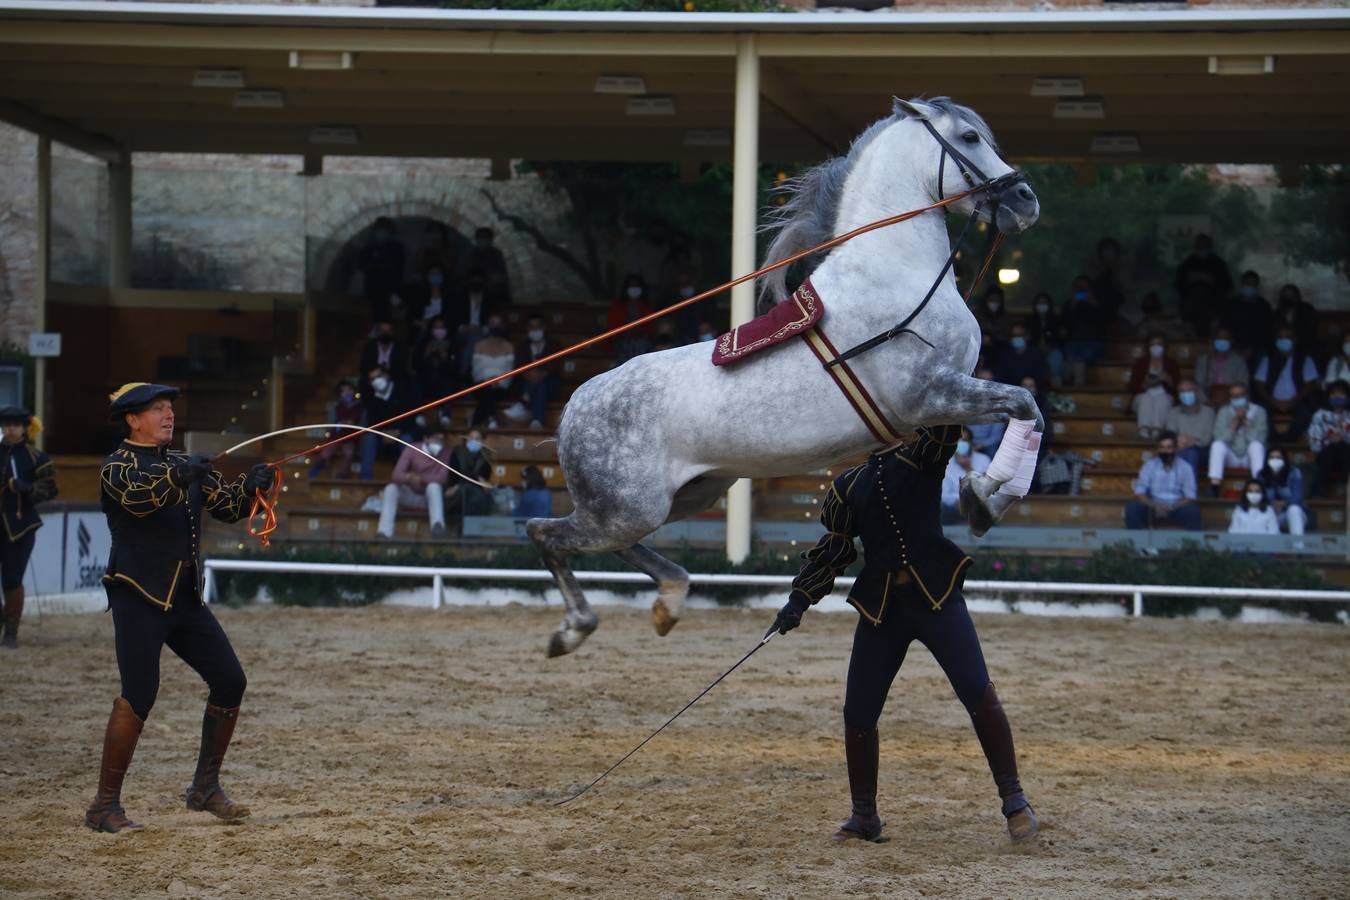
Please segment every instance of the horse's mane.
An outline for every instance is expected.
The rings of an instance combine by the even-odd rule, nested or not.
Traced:
[[[891,115],[873,122],[852,142],[847,153],[830,159],[785,182],[775,193],[786,200],[782,204],[769,209],[760,228],[763,232],[776,232],[767,249],[763,265],[775,262],[834,237],[844,184],[864,150],[882,130],[907,117],[897,103]],[[761,313],[787,297],[788,265],[759,278],[759,305]],[[962,118],[981,131],[992,146],[993,137],[986,123],[972,110],[945,97],[915,98],[914,103],[922,103]],[[826,254],[814,254],[803,261],[805,278],[823,261]]]

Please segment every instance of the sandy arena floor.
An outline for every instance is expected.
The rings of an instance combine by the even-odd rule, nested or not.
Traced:
[[[575,656],[549,661],[542,651],[559,613],[538,608],[218,611],[250,675],[250,688],[223,781],[255,814],[234,827],[184,809],[180,797],[193,768],[204,689],[178,659],[164,653],[164,683],[126,784],[124,803],[145,831],[109,837],[80,827],[94,789],[102,731],[117,686],[109,616],[28,616],[21,652],[0,654],[0,891],[5,897],[596,896],[1326,897],[1350,895],[1350,630],[1342,626],[1110,621],[984,616],[977,623],[1019,744],[1023,781],[1044,823],[1036,846],[1015,849],[1008,843],[990,778],[965,714],[926,652],[912,651],[882,723],[881,803],[891,842],[835,847],[827,838],[848,810],[839,711],[853,615],[810,615],[801,630],[775,641],[589,795],[559,810],[551,802],[598,774],[750,647],[772,616],[760,611],[695,611],[663,640],[639,613],[608,609],[600,630]]]

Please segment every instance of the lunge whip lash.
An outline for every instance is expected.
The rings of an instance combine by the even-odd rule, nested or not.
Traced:
[[[864,234],[915,218],[928,212],[941,209],[972,195],[987,190],[989,185],[983,184],[941,199],[927,206],[874,221],[671,305],[493,377],[369,426],[342,425],[334,423],[286,428],[256,437],[223,451],[216,458],[224,457],[245,446],[279,434],[316,428],[347,428],[352,430],[302,451],[267,464],[275,470],[271,488],[256,490],[248,521],[248,530],[265,547],[270,545],[270,536],[277,528],[276,508],[282,487],[281,466],[349,440],[362,433],[379,433],[383,437],[411,447],[407,442],[384,433],[380,429],[467,396],[479,390],[536,368],[541,367],[682,310],[706,299],[819,252],[833,248]],[[1001,238],[994,242],[978,278],[972,283],[967,300],[987,270],[1001,242]],[[458,476],[476,484],[480,484],[437,460],[439,464]],[[255,527],[254,520],[260,512],[264,518],[261,527]]]
[[[719,676],[664,723],[590,783],[575,793],[555,803],[555,807],[562,806],[579,798],[604,779],[624,762],[634,755],[704,696],[745,662],[756,652],[770,641],[776,632],[772,626],[759,642],[733,665]]]

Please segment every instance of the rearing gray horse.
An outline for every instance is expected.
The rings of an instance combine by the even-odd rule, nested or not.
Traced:
[[[659,588],[652,615],[658,633],[666,635],[683,611],[689,583],[685,570],[639,543],[658,528],[709,508],[737,478],[785,476],[825,468],[879,447],[877,438],[805,342],[794,338],[733,366],[713,367],[706,342],[639,356],[577,388],[565,409],[558,433],[558,453],[576,509],[566,517],[529,520],[527,527],[567,604],[563,622],[548,644],[550,657],[573,651],[599,624],[567,562],[572,554],[611,551],[653,578]],[[778,219],[768,261],[783,259],[832,236],[968,189],[966,166],[954,163],[951,148],[992,179],[1013,171],[1000,155],[990,129],[974,111],[942,98],[895,102],[893,113],[862,132],[845,156],[830,160],[799,178]],[[1028,390],[970,378],[981,344],[980,328],[948,273],[910,328],[923,340],[905,334],[851,360],[852,372],[899,434],[923,425],[1013,420],[989,474],[965,481],[961,500],[979,531],[997,521],[1016,497],[1025,495],[1038,441],[1039,413]],[[917,306],[951,253],[943,209],[907,222],[861,235],[818,259],[809,279],[828,310],[821,325],[838,348],[851,347],[893,326]],[[975,194],[952,205],[952,212],[972,213],[978,200],[997,210],[994,224],[1004,233],[1029,228],[1039,216],[1039,202],[1024,181],[1018,181],[994,198]],[[784,269],[765,277],[760,294],[773,303],[786,297]]]

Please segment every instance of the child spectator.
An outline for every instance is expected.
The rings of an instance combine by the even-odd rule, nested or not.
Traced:
[[[1325,406],[1315,413],[1308,431],[1309,448],[1316,456],[1316,477],[1310,493],[1315,497],[1328,496],[1333,483],[1345,480],[1350,467],[1350,385],[1343,381],[1328,386]]]
[[[969,428],[963,428],[953,456],[949,461],[945,472],[941,490],[941,524],[957,524],[962,521],[959,509],[960,480],[968,474],[983,474],[991,463],[991,458],[975,449],[973,445]]]
[[[1183,378],[1178,384],[1178,403],[1169,410],[1164,425],[1164,430],[1178,434],[1178,456],[1192,466],[1195,471],[1199,472],[1202,460],[1207,459],[1207,451],[1212,439],[1216,414],[1212,407],[1202,402],[1195,381]]]
[[[1218,497],[1225,467],[1246,465],[1250,473],[1260,472],[1265,460],[1265,449],[1268,436],[1268,418],[1265,409],[1249,402],[1245,386],[1235,384],[1230,387],[1230,401],[1216,412],[1213,439],[1210,446],[1208,472],[1211,496]]]
[[[1287,440],[1295,440],[1304,433],[1314,410],[1313,401],[1320,388],[1319,373],[1316,363],[1296,341],[1294,330],[1288,326],[1281,326],[1272,350],[1263,357],[1253,373],[1252,392],[1254,400],[1266,407],[1271,414],[1291,414],[1294,418],[1284,436]]]
[[[654,310],[649,297],[645,279],[638,273],[629,273],[624,280],[621,294],[611,303],[607,317],[607,330],[612,330],[651,314]],[[651,326],[645,326],[625,333],[614,340],[618,363],[622,363],[633,357],[652,350]]]
[[[1156,439],[1161,432],[1173,403],[1173,393],[1179,380],[1179,369],[1176,362],[1166,357],[1167,346],[1164,336],[1155,333],[1149,337],[1146,352],[1137,359],[1132,368],[1128,389],[1133,396],[1132,407],[1136,414],[1137,431],[1140,437],[1147,439]]]
[[[450,465],[458,472],[480,482],[490,483],[492,475],[491,453],[484,444],[482,431],[472,428],[461,443],[451,453]],[[449,485],[445,493],[445,510],[447,515],[453,514],[459,518],[462,534],[462,517],[491,514],[493,507],[492,493],[480,485],[470,483],[456,477]]]
[[[431,536],[437,538],[445,536],[444,495],[449,472],[421,452],[404,447],[392,474],[391,481],[384,489],[376,535],[387,539],[394,537],[395,519],[400,505],[427,510]],[[421,449],[435,459],[448,463],[450,454],[445,444],[445,433],[437,427],[431,431],[420,445]]]
[[[538,466],[528,465],[521,471],[522,489],[512,514],[516,518],[545,518],[552,516],[552,495]]]
[[[487,334],[476,342],[473,349],[471,375],[474,384],[479,384],[504,374],[515,368],[515,351],[507,336],[506,328],[500,315],[492,315],[487,321]],[[495,413],[498,404],[510,396],[511,377],[476,391],[477,404],[470,423],[474,429],[486,424],[488,428],[497,428]]]
[[[340,479],[350,479],[357,438],[350,438],[335,445],[323,448],[308,472],[310,479],[320,477],[335,456],[339,459],[336,477]],[[336,397],[331,406],[329,422],[346,425],[357,425],[361,420],[362,408],[353,383],[348,379],[344,379],[336,385]],[[353,434],[352,429],[339,429],[334,437]]]
[[[1268,455],[1265,466],[1257,477],[1265,489],[1266,496],[1276,512],[1280,527],[1293,535],[1303,535],[1311,526],[1310,517],[1303,503],[1302,473],[1297,466],[1290,465],[1285,453],[1281,448],[1274,447]]]
[[[1187,530],[1198,531],[1202,526],[1201,512],[1196,500],[1196,480],[1194,472],[1186,462],[1176,458],[1176,436],[1165,431],[1159,438],[1156,454],[1142,465],[1135,487],[1136,499],[1129,501],[1124,510],[1126,529],[1146,529],[1161,521],[1179,524]]]
[[[1259,480],[1251,479],[1246,484],[1243,497],[1233,511],[1228,532],[1235,534],[1279,534],[1280,530],[1277,514],[1272,506],[1266,502],[1264,487]]]
[[[1232,330],[1226,327],[1220,327],[1212,344],[1213,352],[1202,354],[1197,358],[1194,370],[1195,381],[1202,398],[1208,398],[1209,404],[1217,406],[1227,402],[1231,385],[1238,384],[1248,388],[1250,377],[1250,371],[1246,359],[1234,350]]]

